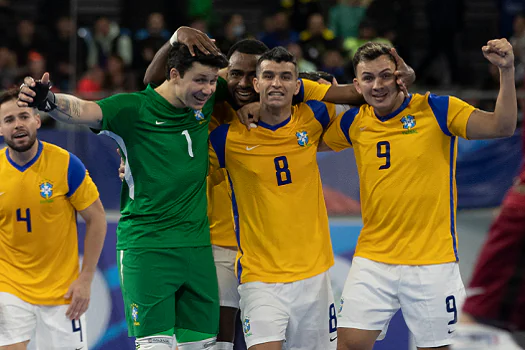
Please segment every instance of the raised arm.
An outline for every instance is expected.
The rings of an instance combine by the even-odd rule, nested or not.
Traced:
[[[147,68],[143,81],[146,85],[150,83],[160,84],[165,80],[166,74],[166,65],[168,57],[168,53],[172,43],[177,42],[181,43],[187,46],[191,54],[194,55],[194,45],[204,54],[220,54],[220,50],[214,45],[214,40],[209,38],[206,34],[198,30],[188,27],[183,26],[178,28],[168,42],[167,41],[155,55],[152,61]]]
[[[514,58],[512,46],[506,39],[498,39],[489,41],[486,46],[483,46],[482,51],[486,59],[499,68],[500,78],[500,87],[494,112],[488,112],[480,110],[473,111],[468,121],[466,133],[468,139],[486,139],[512,136],[515,131],[517,120],[517,101],[514,74]]]
[[[55,94],[50,91],[50,86],[49,73],[45,73],[40,81],[36,81],[31,77],[26,77],[20,89],[17,105],[21,107],[34,107],[47,113],[56,120],[71,124],[79,124],[88,126],[95,129],[100,129],[102,124],[102,111],[97,103],[80,99],[72,95],[64,94]]]

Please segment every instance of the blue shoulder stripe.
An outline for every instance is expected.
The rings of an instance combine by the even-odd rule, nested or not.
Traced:
[[[452,135],[448,128],[447,124],[448,114],[449,100],[449,96],[441,96],[430,94],[428,98],[428,102],[431,108],[440,128],[444,134],[448,136],[452,136]]]
[[[313,100],[311,100],[306,102],[306,103],[311,109],[314,115],[317,120],[322,126],[323,130],[326,129],[330,122],[330,118],[329,114],[328,109],[325,103],[319,101]]]
[[[66,195],[67,198],[71,197],[76,191],[82,183],[86,175],[86,169],[84,165],[77,156],[69,152],[70,158],[68,168],[68,185],[69,189]]]
[[[342,130],[349,144],[352,145],[352,144],[349,133],[350,128],[355,118],[359,112],[361,110],[358,108],[352,108],[345,112],[342,117],[340,123],[341,130]]]
[[[225,146],[226,140],[230,125],[228,124],[223,124],[218,127],[213,131],[210,134],[209,138],[212,146],[218,158],[219,163],[220,167],[225,168]]]

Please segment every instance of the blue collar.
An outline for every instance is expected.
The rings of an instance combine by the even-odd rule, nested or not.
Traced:
[[[13,161],[9,154],[9,147],[6,151],[6,154],[8,162],[15,168],[21,172],[23,172],[33,165],[38,159],[40,156],[42,152],[43,148],[43,144],[38,139],[38,149],[36,155],[27,163],[22,166],[19,165]]]
[[[287,118],[287,119],[280,123],[275,125],[270,125],[261,121],[258,122],[258,126],[260,126],[266,128],[270,130],[275,131],[280,128],[286,125],[290,122],[291,118],[291,116]]]
[[[394,111],[385,116],[378,116],[375,110],[374,109],[374,113],[378,119],[382,122],[384,122],[394,117],[407,107],[411,100],[412,96],[412,94],[409,94],[408,97],[405,97],[404,101],[400,107]]]

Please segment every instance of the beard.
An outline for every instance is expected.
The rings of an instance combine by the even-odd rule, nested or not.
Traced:
[[[18,146],[13,141],[13,139],[10,139],[4,138],[5,143],[7,144],[9,148],[13,149],[15,151],[20,153],[28,151],[34,145],[36,141],[36,134],[32,135],[29,135],[29,141],[25,144]]]

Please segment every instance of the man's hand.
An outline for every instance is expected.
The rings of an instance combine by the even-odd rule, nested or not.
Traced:
[[[485,58],[490,62],[496,66],[501,69],[508,69],[514,67],[514,57],[513,48],[511,44],[504,37],[503,39],[497,39],[488,41],[486,45],[482,47],[482,51]]]
[[[24,77],[24,81],[20,88],[17,105],[20,107],[27,107],[33,103],[34,99],[37,94],[34,89],[36,85],[36,81],[31,77]],[[49,85],[50,82],[49,77],[49,73],[45,72],[40,81],[42,84]]]
[[[244,106],[237,111],[237,115],[241,123],[246,126],[249,131],[252,128],[257,128],[257,123],[259,119],[260,109],[260,102],[253,102]]]
[[[195,56],[194,45],[203,53],[207,55],[210,54],[217,55],[221,54],[220,50],[216,47],[214,39],[210,39],[206,34],[196,29],[184,26],[180,26],[177,31],[177,42],[178,42],[187,46],[192,56]]]
[[[89,305],[92,279],[85,277],[81,276],[71,284],[65,296],[65,299],[71,299],[71,302],[66,312],[66,316],[71,320],[78,320],[87,310]]]
[[[406,96],[408,96],[407,86],[411,86],[415,80],[415,73],[413,69],[405,63],[405,62],[398,54],[395,48],[391,48],[391,53],[395,59],[397,70],[393,73],[396,77],[396,82]]]

